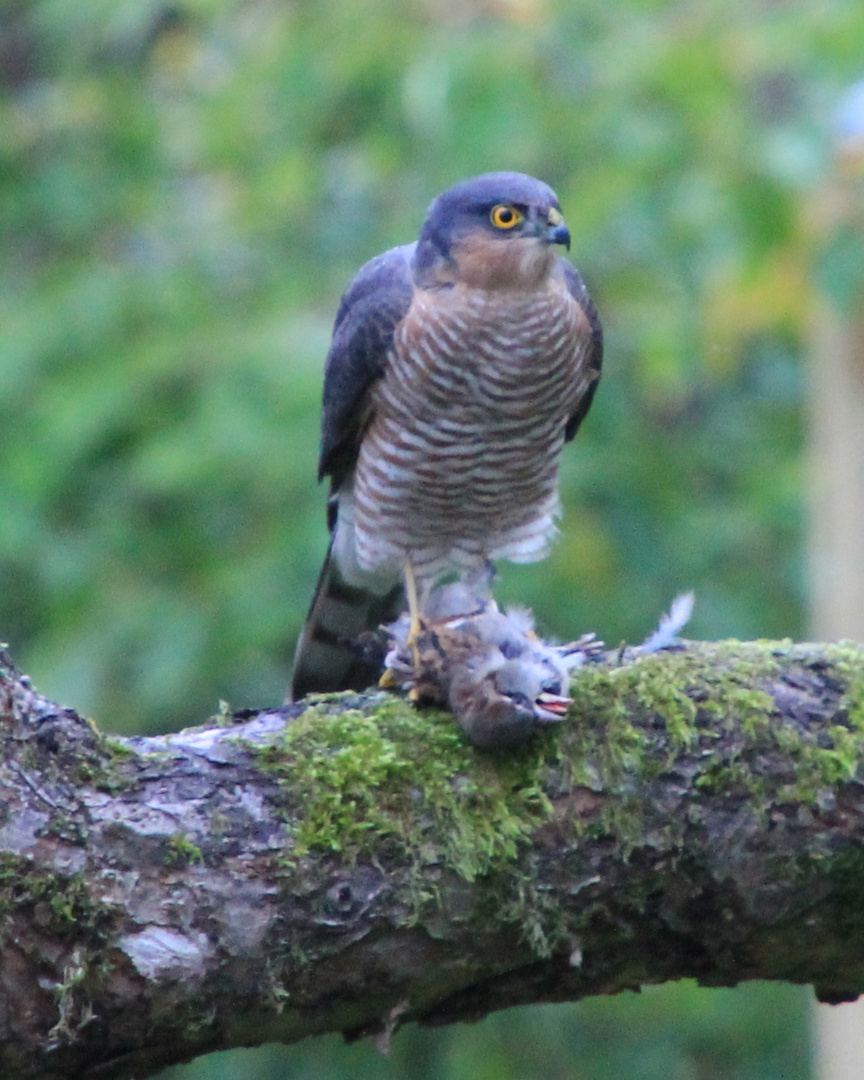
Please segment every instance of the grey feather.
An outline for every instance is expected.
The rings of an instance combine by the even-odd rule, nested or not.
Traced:
[[[325,365],[319,468],[319,479],[331,474],[333,490],[337,490],[353,466],[366,419],[364,403],[371,385],[384,374],[386,356],[396,328],[410,306],[413,286],[411,262],[416,245],[410,244],[392,249],[374,258],[362,267],[342,297],[335,321],[333,337]]]
[[[581,306],[589,322],[591,330],[591,348],[588,360],[589,366],[596,370],[597,375],[580,401],[578,407],[570,417],[565,430],[565,440],[569,441],[573,439],[590,408],[599,382],[603,357],[603,332],[599,316],[579,271],[567,259],[559,258],[558,265],[564,277],[568,290]]]
[[[641,645],[635,647],[633,651],[639,653],[650,653],[673,647],[678,643],[680,633],[691,617],[695,602],[695,596],[693,592],[688,592],[677,596],[671,604],[669,613],[661,616],[658,627],[645,640]]]

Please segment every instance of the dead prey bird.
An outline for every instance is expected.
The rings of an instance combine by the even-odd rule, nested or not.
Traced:
[[[507,748],[522,744],[543,726],[564,721],[573,698],[569,696],[572,674],[584,663],[604,658],[604,646],[592,632],[564,645],[552,644],[536,635],[532,613],[520,608],[501,611],[488,589],[462,582],[433,589],[417,637],[412,636],[410,619],[407,613],[386,627],[390,644],[381,686],[406,690],[417,704],[439,704],[450,708],[471,744],[481,749]],[[674,646],[693,608],[692,593],[675,599],[669,614],[662,617],[659,627],[633,653],[642,654]]]

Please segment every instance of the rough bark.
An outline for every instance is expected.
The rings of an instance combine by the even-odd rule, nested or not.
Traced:
[[[3,742],[0,824],[0,1075],[7,1079],[141,1077],[205,1051],[334,1031],[388,1038],[404,1022],[449,1023],[520,1003],[567,1000],[690,975],[712,986],[756,978],[813,983],[820,998],[837,1001],[864,991],[864,785],[858,775],[864,742],[864,648],[733,642],[638,657],[616,654],[579,672],[570,719],[517,751],[486,755],[467,746],[446,712],[418,712],[390,694],[341,695],[285,710],[217,716],[211,726],[157,738],[108,739],[75,713],[40,698],[0,653],[0,732]]]

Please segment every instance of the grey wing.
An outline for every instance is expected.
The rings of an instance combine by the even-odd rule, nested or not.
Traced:
[[[385,374],[386,357],[396,328],[410,307],[413,288],[411,262],[415,246],[411,244],[389,250],[364,265],[343,295],[334,325],[333,337],[326,361],[324,380],[319,478],[331,476],[331,492],[336,492],[355,464],[361,438],[370,418],[368,400],[370,387]]]
[[[587,319],[590,329],[590,340],[586,360],[586,365],[596,373],[574,411],[569,418],[565,430],[565,437],[567,441],[572,439],[590,408],[600,378],[603,353],[603,331],[597,312],[582,278],[577,269],[563,257],[559,262],[568,290],[580,305]]]

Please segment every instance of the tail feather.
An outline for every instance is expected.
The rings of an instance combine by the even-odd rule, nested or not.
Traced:
[[[385,595],[378,595],[345,583],[332,556],[332,544],[327,554],[305,624],[297,645],[288,700],[295,701],[310,693],[322,693],[353,689],[361,690],[375,684],[381,675],[386,648],[380,625],[395,620],[403,606],[403,587],[398,583]]]

